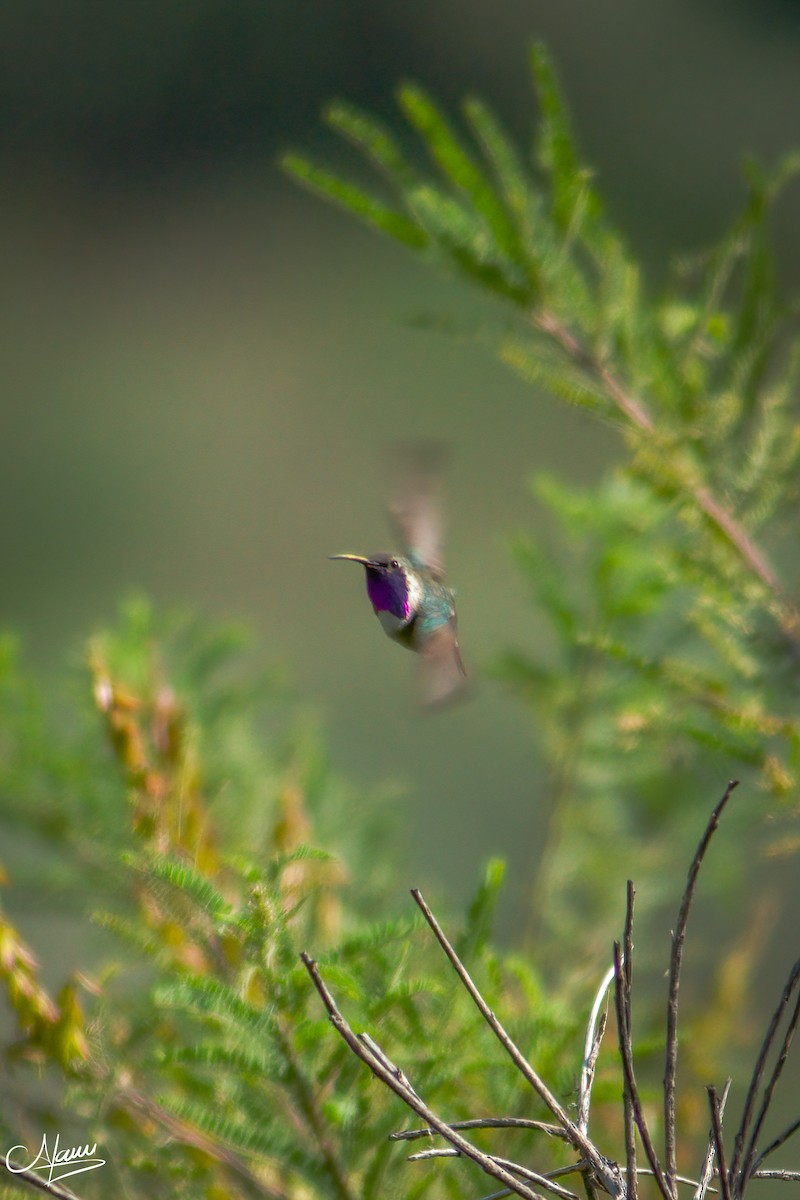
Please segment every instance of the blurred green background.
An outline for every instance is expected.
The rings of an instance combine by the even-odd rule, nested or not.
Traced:
[[[401,78],[418,78],[452,108],[468,90],[485,94],[523,140],[534,126],[526,47],[539,37],[553,50],[586,160],[595,167],[612,213],[643,258],[657,287],[670,257],[713,239],[738,207],[740,160],[747,151],[769,161],[800,142],[800,6],[778,0],[478,3],[473,0],[242,0],[98,5],[81,0],[11,0],[0,8],[3,315],[4,358],[0,450],[3,625],[23,630],[29,658],[47,673],[133,589],[222,618],[242,618],[257,627],[264,660],[278,662],[321,718],[336,767],[359,784],[395,783],[408,841],[410,886],[442,875],[456,899],[471,890],[479,863],[491,852],[511,860],[509,912],[519,912],[542,837],[545,780],[523,707],[487,681],[469,704],[424,720],[413,711],[408,684],[412,661],[384,638],[368,607],[359,573],[327,561],[329,552],[389,549],[383,513],[386,445],[395,437],[438,437],[451,447],[449,567],[458,592],[464,657],[477,675],[502,649],[543,637],[508,552],[509,535],[542,519],[526,488],[531,473],[547,468],[580,482],[598,476],[618,450],[613,433],[533,392],[471,342],[413,328],[419,313],[449,314],[468,325],[498,318],[471,296],[301,192],[280,175],[275,159],[290,147],[348,166],[317,116],[325,101],[340,94],[394,119],[393,88]],[[800,258],[795,189],[778,209],[776,235],[787,289],[796,287]]]

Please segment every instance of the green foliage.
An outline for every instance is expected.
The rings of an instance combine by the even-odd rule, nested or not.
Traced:
[[[537,881],[535,910],[559,915],[549,928],[555,948],[589,914],[602,945],[610,935],[620,899],[609,891],[604,860],[637,861],[637,874],[658,869],[650,894],[657,900],[666,868],[686,854],[688,821],[722,777],[745,772],[765,791],[773,823],[770,853],[787,851],[795,841],[783,825],[794,818],[800,753],[797,671],[800,615],[769,555],[785,557],[780,540],[795,499],[800,436],[795,397],[800,345],[787,331],[767,234],[770,207],[800,163],[791,155],[771,174],[747,164],[744,207],[718,245],[693,261],[678,263],[662,295],[650,296],[638,265],[608,218],[589,171],[580,160],[549,55],[538,45],[531,57],[538,107],[538,130],[531,159],[519,152],[487,105],[470,98],[462,107],[469,137],[460,135],[420,88],[404,86],[397,95],[401,112],[422,143],[434,170],[427,175],[410,169],[398,150],[379,156],[400,212],[424,234],[418,249],[503,304],[506,316],[501,333],[489,333],[499,358],[535,385],[619,428],[627,457],[595,487],[581,491],[550,477],[535,480],[534,495],[551,520],[552,537],[528,534],[515,541],[515,556],[550,633],[546,650],[508,651],[495,671],[529,704],[553,771],[551,830]],[[371,129],[369,116],[352,116],[362,131]],[[653,853],[655,835],[670,849]],[[759,841],[738,859],[741,870]]]
[[[552,770],[550,826],[536,883],[537,967],[519,945],[502,952],[492,942],[491,923],[504,866],[490,862],[454,943],[486,999],[561,1099],[571,1097],[580,1068],[584,1019],[620,918],[610,867],[623,862],[652,906],[675,896],[674,879],[724,774],[746,772],[771,816],[771,852],[787,852],[800,762],[797,664],[800,617],[765,547],[779,559],[782,524],[794,499],[800,433],[793,402],[800,347],[786,336],[766,233],[769,206],[798,163],[789,159],[771,176],[748,167],[745,208],[717,247],[694,262],[679,263],[664,294],[652,298],[577,153],[549,58],[536,47],[533,68],[540,110],[535,155],[528,162],[483,101],[466,101],[464,136],[420,87],[406,84],[398,93],[400,109],[431,162],[426,174],[386,126],[345,103],[330,106],[326,120],[378,170],[391,194],[386,200],[293,154],[284,163],[296,178],[371,226],[454,271],[498,301],[507,318],[493,345],[500,358],[533,382],[617,427],[627,457],[591,490],[538,476],[532,492],[551,522],[551,536],[518,536],[513,554],[549,632],[546,647],[509,651],[495,671],[529,706]],[[388,901],[385,812],[349,794],[279,680],[242,671],[242,631],[209,630],[187,619],[161,622],[138,600],[88,646],[88,672],[72,679],[66,699],[29,681],[11,640],[0,643],[0,795],[4,830],[13,840],[13,897],[44,900],[56,886],[63,913],[82,921],[88,889],[103,942],[103,965],[69,977],[53,999],[27,942],[11,918],[0,914],[0,977],[15,1027],[5,1054],[17,1088],[0,1096],[3,1129],[52,1127],[65,1107],[80,1131],[73,1143],[95,1140],[110,1153],[102,1195],[371,1199],[395,1188],[401,1152],[386,1136],[406,1119],[330,1029],[298,953],[310,950],[354,1027],[375,1033],[429,1103],[453,1121],[480,1113],[547,1116],[495,1046],[425,929]],[[737,1035],[737,1001],[745,994],[758,939],[750,929],[746,951],[722,958],[712,1020],[697,1019],[707,1063]],[[742,883],[765,839],[745,809],[716,884]],[[445,1172],[404,1166],[403,1195],[464,1195],[463,1163]],[[520,1154],[520,1132],[495,1131],[491,1152]],[[619,1097],[601,1061],[595,1100]],[[555,1168],[567,1155],[556,1140],[536,1155]],[[36,1070],[44,1075],[44,1092],[20,1101]],[[618,1139],[613,1113],[601,1108],[595,1123]],[[644,1020],[639,1064],[657,1044]]]
[[[63,826],[33,819],[27,828],[37,850],[91,861],[94,916],[110,938],[96,980],[82,976],[83,1008],[78,1006],[72,981],[53,1000],[42,984],[32,955],[10,921],[0,920],[0,977],[16,1014],[17,1034],[6,1055],[20,1090],[31,1067],[46,1070],[47,1094],[29,1115],[30,1128],[56,1127],[65,1110],[81,1144],[88,1138],[107,1151],[100,1193],[136,1196],[372,1197],[383,1195],[400,1153],[387,1137],[405,1118],[332,1034],[298,956],[312,946],[355,1022],[379,1034],[433,1102],[466,1119],[477,1090],[490,1110],[524,1105],[512,1068],[497,1070],[491,1040],[454,979],[442,975],[440,954],[417,921],[391,915],[371,828],[364,820],[347,822],[360,836],[340,843],[332,829],[356,809],[301,726],[293,726],[279,688],[266,677],[256,688],[242,671],[240,634],[208,630],[186,620],[159,623],[141,600],[126,608],[116,629],[91,639],[79,720],[57,737],[20,666],[8,667],[4,694],[9,753],[15,742],[12,717],[26,727],[35,712],[37,731],[76,781],[104,791],[106,807],[82,828],[74,820],[87,814],[80,786],[61,795]],[[494,949],[489,930],[504,867],[490,862],[466,917],[459,944],[492,1001],[568,1088],[577,1069],[573,1021],[546,996],[530,964]],[[429,1194],[436,1177],[409,1171],[409,1195]],[[19,1129],[20,1111],[0,1102],[0,1119]]]

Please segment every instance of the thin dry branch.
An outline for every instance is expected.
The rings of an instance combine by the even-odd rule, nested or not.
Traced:
[[[626,1013],[627,1003],[625,995],[626,984],[620,944],[616,942],[614,946],[615,980],[615,996],[619,1044],[623,1067],[625,1089],[633,1120],[639,1132],[644,1150],[659,1189],[666,1200],[671,1200],[663,1175],[645,1117],[635,1078],[630,1030],[627,1021]]]
[[[556,1196],[561,1200],[579,1200],[578,1195],[569,1189],[565,1188],[554,1182],[554,1172],[537,1173],[510,1160],[496,1155],[492,1155],[493,1162],[497,1163],[530,1182],[537,1184],[544,1190]],[[414,1162],[443,1158],[463,1157],[461,1152],[453,1147],[439,1147],[421,1151],[409,1156],[407,1161]]]
[[[79,1196],[73,1191],[56,1182],[50,1182],[45,1178],[39,1176],[34,1169],[25,1167],[14,1169],[11,1178],[26,1184],[33,1188],[46,1194],[56,1200],[80,1200]]]
[[[694,1194],[693,1200],[704,1200],[706,1194],[709,1190],[714,1191],[710,1186],[712,1180],[714,1176],[714,1162],[716,1155],[716,1146],[713,1127],[709,1131],[709,1141],[700,1180]],[[731,1085],[730,1077],[726,1082],[722,1095],[719,1101],[719,1116],[721,1121],[723,1116]]]
[[[475,1118],[448,1124],[449,1128],[457,1130],[485,1128],[503,1128],[535,1130],[557,1138],[565,1139],[566,1135],[562,1127],[532,1119],[509,1117],[501,1118]],[[410,1130],[398,1131],[389,1135],[391,1140],[414,1140],[424,1137],[432,1137],[436,1132],[428,1128],[418,1128]]]
[[[718,1165],[717,1173],[720,1183],[720,1189],[722,1200],[731,1200],[731,1190],[722,1134],[722,1111],[720,1101],[714,1086],[707,1086],[707,1092],[711,1117],[711,1129],[713,1142]]]
[[[757,1144],[800,1020],[800,991],[796,998],[776,1060],[758,1103],[758,1095],[780,1024],[800,982],[800,959],[793,967],[758,1054],[736,1138],[733,1164],[728,1169],[721,1124],[732,1081],[728,1080],[720,1098],[714,1087],[707,1088],[711,1119],[708,1147],[699,1182],[677,1173],[675,1098],[679,988],[684,940],[699,871],[712,836],[737,782],[731,782],[713,811],[695,853],[681,901],[670,953],[664,1081],[665,1145],[669,1171],[659,1162],[635,1078],[632,1033],[633,925],[635,889],[629,880],[623,941],[614,943],[613,966],[597,991],[586,1029],[576,1124],[518,1048],[484,998],[417,888],[411,894],[468,994],[518,1070],[551,1111],[558,1124],[516,1117],[487,1117],[447,1123],[426,1105],[406,1076],[367,1033],[356,1035],[340,1012],[313,959],[306,953],[300,955],[334,1026],[351,1051],[425,1123],[425,1127],[392,1133],[391,1139],[410,1141],[441,1136],[449,1145],[424,1149],[410,1156],[409,1161],[466,1156],[505,1186],[483,1200],[496,1200],[512,1193],[528,1200],[543,1200],[542,1191],[561,1200],[578,1200],[576,1193],[556,1182],[556,1176],[579,1173],[591,1200],[600,1188],[615,1200],[637,1200],[637,1176],[652,1176],[663,1200],[677,1200],[678,1185],[695,1188],[693,1200],[706,1200],[716,1174],[722,1200],[741,1200],[749,1178],[800,1181],[800,1171],[761,1168],[764,1160],[800,1130],[800,1118],[794,1120],[756,1157]],[[618,1162],[603,1156],[588,1135],[591,1090],[606,1017],[601,1011],[612,978],[624,1086],[625,1172]],[[531,1129],[561,1138],[581,1154],[579,1161],[542,1174],[506,1158],[484,1153],[462,1136],[461,1131],[480,1128]],[[649,1166],[637,1167],[637,1131]]]
[[[756,1177],[759,1168],[766,1158],[788,1141],[790,1137],[800,1129],[800,1117],[794,1121],[775,1138],[755,1159],[750,1173],[750,1177]]]
[[[579,1129],[588,1136],[588,1129],[591,1099],[591,1092],[595,1074],[597,1060],[607,1022],[607,1013],[599,1013],[606,1000],[607,993],[614,978],[614,969],[613,964],[606,973],[597,991],[588,1022],[584,1044],[584,1053],[579,1090],[577,1124]]]
[[[633,945],[632,937],[635,894],[633,882],[628,880],[626,891],[626,916],[624,930],[623,953],[622,965],[624,986],[622,990],[622,996],[626,1037],[631,1049],[631,1072],[633,1068],[632,1047],[632,991]],[[626,1082],[623,1097],[623,1111],[626,1154],[626,1172],[627,1194],[629,1200],[637,1200],[638,1194],[637,1162],[635,1130],[636,1126],[634,1107],[631,1092]]]
[[[438,941],[479,1011],[518,1069],[548,1107],[564,1130],[567,1140],[587,1161],[591,1170],[609,1195],[617,1197],[622,1195],[623,1188],[618,1169],[603,1156],[591,1141],[577,1126],[510,1037],[479,991],[418,889],[412,889],[411,893]]]
[[[541,1196],[519,1180],[455,1131],[424,1103],[405,1077],[382,1052],[378,1055],[353,1031],[339,1010],[332,995],[321,977],[317,964],[305,951],[300,956],[336,1030],[355,1055],[369,1067],[373,1074],[385,1084],[429,1125],[466,1156],[476,1163],[485,1173],[497,1179],[511,1192],[520,1196],[525,1200],[542,1200]]]
[[[741,1119],[734,1143],[734,1152],[731,1164],[731,1176],[737,1196],[742,1196],[747,1180],[747,1167],[751,1167],[755,1151],[755,1140],[751,1137],[746,1150],[745,1145],[753,1118],[757,1094],[764,1072],[768,1056],[784,1013],[800,980],[800,959],[793,966],[781,997],[769,1025],[758,1054],[745,1100]],[[766,1113],[762,1099],[760,1114],[762,1123]],[[797,1023],[797,1007],[794,1019],[795,1027]],[[768,1095],[765,1088],[764,1099]],[[771,1099],[771,1087],[768,1092]],[[750,1161],[744,1164],[748,1156]]]
[[[738,1198],[743,1195],[755,1161],[758,1141],[773,1099],[775,1088],[784,1068],[792,1042],[800,1020],[800,993],[796,1002],[784,1036],[782,1044],[771,1074],[764,1089],[760,1106],[753,1122],[747,1145],[742,1155],[740,1168],[734,1181],[734,1188]],[[779,1005],[779,1010],[785,1009],[798,982],[800,970],[800,960],[797,961],[791,973]]]
[[[700,1181],[679,1174],[676,1178],[676,1183],[686,1186],[697,1188]],[[653,1178],[653,1173],[650,1168],[640,1167],[637,1170],[637,1175]],[[714,1194],[717,1190],[711,1187],[709,1190]]]
[[[539,1174],[510,1160],[493,1156],[495,1162],[528,1181],[537,1185],[547,1192],[558,1197],[562,1200],[580,1200],[576,1193],[555,1183],[549,1173],[545,1174]]]
[[[678,1006],[681,966],[686,929],[699,871],[712,836],[718,826],[720,817],[732,793],[738,785],[738,781],[731,781],[713,811],[698,845],[690,867],[672,939],[669,972],[666,1031],[666,1057],[663,1083],[665,1144],[665,1180],[671,1195],[676,1197],[677,1153],[677,1143],[675,1097],[678,1051]]]

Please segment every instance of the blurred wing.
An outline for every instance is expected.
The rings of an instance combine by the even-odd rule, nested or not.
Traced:
[[[443,526],[441,495],[442,474],[445,455],[443,446],[437,442],[393,446],[390,453],[397,463],[397,480],[389,507],[390,519],[405,552],[415,565],[426,567],[435,579],[443,578],[442,552]]]
[[[438,706],[454,699],[466,690],[466,673],[459,650],[456,633],[456,622],[454,618],[445,624],[437,626],[418,646],[421,658],[420,677],[420,701],[427,706]]]

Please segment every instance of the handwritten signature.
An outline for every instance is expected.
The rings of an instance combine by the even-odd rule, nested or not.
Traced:
[[[27,1155],[30,1151],[23,1145],[17,1145],[10,1148],[5,1157],[5,1165],[9,1172],[18,1173],[25,1171],[41,1171],[49,1184],[72,1175],[95,1169],[105,1164],[106,1160],[96,1157],[96,1143],[91,1146],[59,1148],[60,1134],[56,1135],[51,1154],[45,1133],[42,1139],[41,1146],[36,1157],[30,1162],[16,1165],[10,1161],[15,1151],[22,1150]]]

